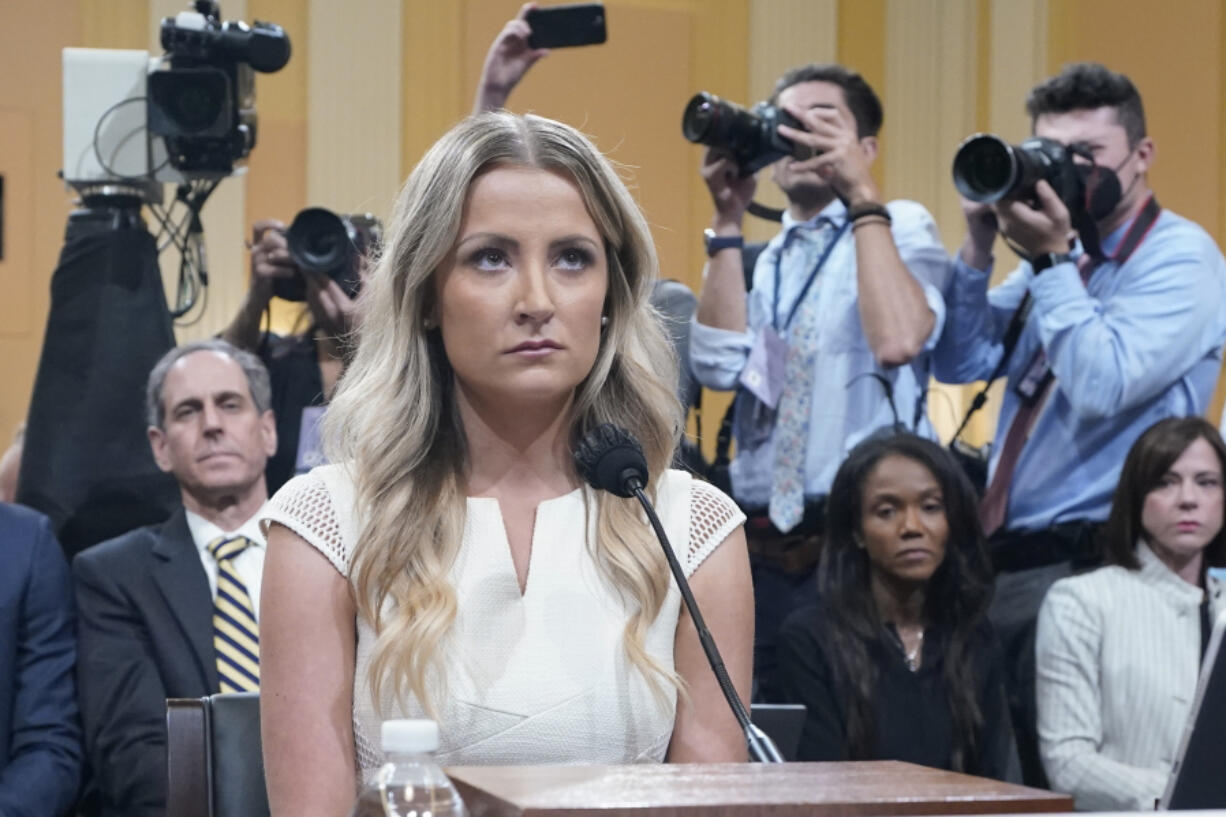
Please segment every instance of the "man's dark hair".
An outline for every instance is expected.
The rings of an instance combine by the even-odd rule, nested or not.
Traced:
[[[877,136],[883,121],[883,109],[879,98],[871,87],[860,74],[837,64],[817,64],[813,63],[789,69],[777,82],[769,101],[771,105],[776,105],[780,94],[789,87],[806,82],[827,82],[838,86],[842,89],[847,106],[855,118],[858,137]]]
[[[1090,110],[1105,107],[1114,108],[1119,123],[1125,130],[1130,148],[1134,148],[1146,135],[1145,117],[1140,94],[1127,76],[1113,71],[1098,63],[1081,62],[1067,65],[1059,74],[1042,82],[1031,90],[1026,101],[1026,109],[1031,119],[1032,130],[1038,117],[1045,114],[1060,114],[1078,110]]]
[[[1220,466],[1226,472],[1226,445],[1215,427],[1200,416],[1167,418],[1156,423],[1143,432],[1128,452],[1122,468],[1109,517],[1101,533],[1101,546],[1106,562],[1139,571],[1141,564],[1136,554],[1136,542],[1149,538],[1141,522],[1146,495],[1160,486],[1163,478],[1188,447],[1198,439],[1205,439],[1216,453]],[[1226,566],[1226,528],[1218,530],[1204,550],[1204,565],[1214,567]]]

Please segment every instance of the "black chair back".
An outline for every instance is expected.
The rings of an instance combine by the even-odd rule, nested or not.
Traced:
[[[805,706],[799,704],[751,704],[751,721],[766,733],[776,745],[785,761],[792,761],[796,760],[806,712]]]
[[[269,809],[265,785],[260,734],[258,693],[215,694],[197,699],[171,699],[167,701],[168,755],[168,783],[167,814],[176,817],[268,817]]]

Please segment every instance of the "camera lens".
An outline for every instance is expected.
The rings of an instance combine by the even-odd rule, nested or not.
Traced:
[[[330,266],[337,257],[342,256],[345,250],[345,245],[335,233],[309,235],[300,248],[302,255],[311,262],[312,266]]]
[[[691,142],[708,144],[709,135],[714,129],[714,125],[718,120],[718,98],[705,92],[695,95],[688,103],[683,114],[682,130],[684,138]]]
[[[955,186],[962,196],[976,202],[991,203],[999,200],[1007,195],[1016,182],[1018,169],[1013,150],[1009,144],[995,136],[980,134],[968,138],[958,149],[953,162],[953,177]]]
[[[172,114],[186,131],[196,131],[205,129],[215,120],[218,112],[219,100],[209,87],[203,85],[185,86],[171,102]]]
[[[347,223],[339,216],[323,208],[309,208],[302,211],[296,216],[287,233],[288,248],[295,263],[302,269],[326,273],[347,265],[353,243]]]
[[[226,108],[229,95],[227,78],[223,72],[213,69],[171,69],[152,73],[149,78],[149,92],[152,102],[160,112],[165,123],[155,127],[151,120],[151,128],[166,135],[220,135],[230,128]]]

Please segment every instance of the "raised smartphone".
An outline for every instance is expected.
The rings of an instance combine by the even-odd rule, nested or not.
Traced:
[[[533,48],[554,48],[579,46],[604,43],[607,38],[605,11],[603,3],[577,3],[538,8],[528,11],[526,20],[532,31],[527,44]]]

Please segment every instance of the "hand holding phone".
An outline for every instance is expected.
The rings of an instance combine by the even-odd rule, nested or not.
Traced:
[[[527,44],[533,49],[569,47],[604,43],[607,38],[605,11],[603,3],[578,3],[531,9],[527,14],[526,21],[532,30]]]

